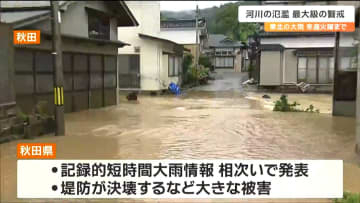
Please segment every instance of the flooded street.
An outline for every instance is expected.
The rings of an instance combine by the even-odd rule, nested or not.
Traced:
[[[249,99],[248,96],[253,94],[247,93],[238,88],[222,91],[214,91],[200,90],[195,88],[178,97],[170,95],[153,97],[140,95],[137,102],[128,102],[123,95],[118,106],[69,114],[66,115],[66,137],[45,136],[32,140],[20,140],[0,145],[1,193],[1,202],[19,202],[16,198],[16,144],[20,142],[49,142],[57,144],[57,159],[63,159],[340,159],[344,160],[344,189],[355,192],[360,192],[360,161],[354,153],[355,141],[355,118],[335,117],[328,113],[289,113],[273,112],[267,108],[260,99]],[[322,202],[326,200],[303,200],[302,202]],[[323,102],[328,101],[327,97],[331,99],[331,95],[325,95]],[[331,107],[331,103],[325,104],[321,108]],[[288,200],[281,200],[273,202],[295,202]],[[289,99],[296,99],[296,95],[291,95]]]

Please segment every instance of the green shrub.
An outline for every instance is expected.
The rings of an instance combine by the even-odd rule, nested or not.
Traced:
[[[360,203],[360,193],[356,193],[344,192],[343,197],[342,199],[336,199],[332,202],[337,203]]]
[[[199,65],[201,65],[207,68],[210,68],[212,66],[211,61],[209,56],[201,55],[199,58]]]
[[[190,66],[192,67],[188,70],[187,75],[188,81],[191,83],[199,84],[203,84],[207,83],[208,78],[209,76],[209,72],[210,72],[209,68],[205,68],[204,66],[200,65],[199,66],[197,70],[195,66]]]
[[[305,111],[305,112],[309,112],[314,113],[314,112],[319,113],[319,109],[315,109],[313,105],[311,104]]]
[[[193,56],[189,53],[185,53],[183,57],[183,72],[186,73],[188,73],[186,72],[190,69],[193,62]]]
[[[29,116],[30,115],[25,114],[18,106],[17,111],[17,115],[16,116],[25,122],[28,122]]]
[[[46,101],[40,101],[36,104],[35,109],[35,113],[40,115],[42,117],[48,117],[50,114],[48,110],[48,102]]]
[[[297,108],[296,107],[300,105],[300,104],[296,102],[296,101],[291,104],[289,103],[286,95],[281,95],[280,99],[276,101],[275,100],[275,105],[273,109],[273,111],[290,112],[306,112],[315,113],[319,113],[319,109],[315,109],[313,105],[311,104],[306,110],[302,110]]]
[[[192,83],[192,79],[190,74],[189,73],[189,69],[190,71],[193,61],[193,56],[189,53],[185,53],[183,57],[183,62],[182,67],[183,65],[183,72],[182,70],[183,76],[183,85],[185,85],[191,83]]]
[[[251,78],[252,78],[253,73],[255,70],[255,66],[253,65],[249,65],[248,68],[248,77]]]
[[[274,105],[273,111],[277,111],[286,112],[290,111],[294,112],[295,111],[299,111],[296,108],[297,104],[298,106],[299,104],[295,102],[292,104],[289,103],[286,95],[281,95],[280,100],[277,100],[275,103],[275,107]]]

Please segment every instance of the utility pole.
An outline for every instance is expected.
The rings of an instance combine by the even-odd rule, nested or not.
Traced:
[[[63,70],[62,57],[61,42],[60,19],[59,5],[58,1],[51,0],[51,17],[52,31],[53,41],[52,41],[54,65],[54,93],[55,111],[56,127],[55,136],[61,136],[65,135],[64,107],[63,79]]]
[[[0,0],[0,10],[2,9],[2,4],[1,6],[2,2]],[[1,17],[2,19],[1,14],[2,16],[1,12],[1,10],[0,13],[0,23],[1,21]]]
[[[195,21],[196,31],[196,47],[195,58],[196,70],[198,70],[199,66],[198,68],[199,56],[199,48],[200,44],[199,46],[198,27],[198,16],[199,18],[198,13],[199,15],[198,4],[196,7]]]

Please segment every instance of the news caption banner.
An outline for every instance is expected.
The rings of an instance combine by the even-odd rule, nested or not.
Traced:
[[[269,5],[265,6],[238,6],[238,19],[240,23],[245,22],[253,22],[264,23],[264,30],[267,32],[355,32],[355,10],[354,6],[346,5],[337,5],[325,6],[315,5],[293,6],[280,6],[278,5],[274,6]]]
[[[17,163],[17,198],[24,198],[343,198],[343,160],[337,160],[49,160],[19,159]]]

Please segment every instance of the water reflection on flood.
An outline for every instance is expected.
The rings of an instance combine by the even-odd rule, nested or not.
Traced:
[[[291,113],[272,112],[265,108],[261,101],[245,98],[245,93],[237,92],[190,92],[180,97],[168,96],[140,96],[138,102],[128,102],[122,99],[119,106],[70,114],[66,115],[66,127],[67,135],[63,137],[44,136],[35,140],[25,140],[31,142],[53,142],[57,144],[57,159],[64,159],[341,159],[345,160],[344,175],[344,189],[360,192],[360,170],[358,166],[360,162],[354,152],[355,140],[355,118],[334,117],[329,114]],[[16,197],[16,144],[21,141],[1,144],[1,200],[19,201]],[[305,200],[311,202],[320,202],[316,201]]]

